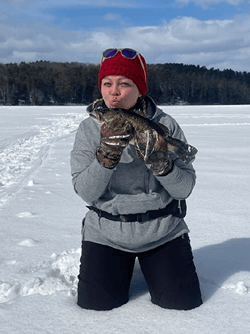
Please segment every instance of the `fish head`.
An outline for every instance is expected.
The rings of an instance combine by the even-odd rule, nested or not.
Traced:
[[[95,120],[98,124],[102,125],[104,123],[109,124],[107,123],[113,122],[117,122],[122,121],[123,117],[122,112],[121,114],[120,109],[110,108],[112,109],[105,108],[102,109],[94,110],[94,112],[90,114],[90,117]]]
[[[90,117],[98,123],[101,124],[105,122],[104,111],[102,110],[94,110],[90,115]]]

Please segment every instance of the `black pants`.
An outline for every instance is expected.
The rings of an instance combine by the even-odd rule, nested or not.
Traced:
[[[138,258],[141,268],[149,288],[152,302],[164,308],[172,309],[187,310],[197,307],[202,304],[200,289],[195,267],[193,261],[193,257],[188,234],[184,235],[152,250],[140,253],[129,253],[106,246],[90,242],[83,242],[78,288],[78,305],[85,309],[102,310],[109,310],[120,306],[128,301],[129,297],[129,289],[131,281],[136,257]]]

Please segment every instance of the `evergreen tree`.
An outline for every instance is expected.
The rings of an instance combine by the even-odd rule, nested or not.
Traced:
[[[0,64],[0,104],[5,105],[54,105],[77,104],[87,105],[101,96],[97,85],[98,77],[99,65],[74,63],[60,63],[44,61],[38,61],[33,63],[20,63]],[[165,64],[148,64],[149,78],[149,90],[148,94],[154,99],[157,104],[178,104],[182,103],[191,104],[250,104],[250,73],[246,72],[236,72],[231,69],[221,71],[213,68],[209,69],[203,66],[188,65],[169,63]]]

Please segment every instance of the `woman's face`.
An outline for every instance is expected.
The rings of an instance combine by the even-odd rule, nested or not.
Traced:
[[[132,80],[122,76],[110,75],[112,76],[107,76],[102,79],[101,86],[101,93],[108,108],[116,108],[129,109],[135,105],[138,99],[141,95],[136,85]]]

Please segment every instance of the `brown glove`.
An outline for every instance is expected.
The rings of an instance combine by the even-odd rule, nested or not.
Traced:
[[[98,147],[96,152],[97,158],[100,164],[109,169],[113,169],[119,162],[123,151],[133,137],[134,135],[134,130],[132,126],[127,121],[117,122],[117,120],[112,120],[108,122],[103,124],[100,129],[101,135],[101,139],[100,146]]]
[[[164,176],[168,174],[172,171],[173,167],[173,160],[169,157],[168,152],[162,151],[154,151],[149,157],[145,164],[150,164],[150,170],[154,175],[159,176]]]
[[[160,136],[155,130],[146,130],[142,131],[136,133],[134,140],[136,152],[137,156],[145,163],[150,165],[150,169],[153,174],[161,176],[168,174],[172,170],[173,166],[173,160],[169,157],[167,143],[164,137]]]

